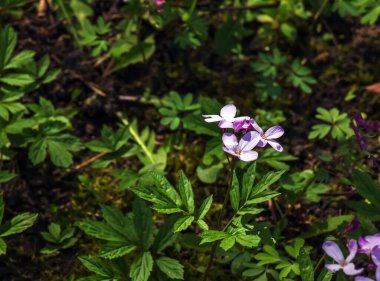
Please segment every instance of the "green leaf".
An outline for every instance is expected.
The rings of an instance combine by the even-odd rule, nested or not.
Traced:
[[[112,241],[106,243],[102,245],[102,247],[100,255],[101,257],[109,259],[113,259],[124,256],[128,254],[137,249],[137,246],[124,242],[112,242]]]
[[[257,247],[259,244],[261,240],[261,238],[257,235],[251,235],[241,234],[236,237],[236,242],[237,242],[241,245],[247,247]]]
[[[4,224],[4,225],[0,226],[0,237],[3,237],[15,234],[20,233],[31,227],[34,223],[38,216],[38,214],[26,212],[18,215],[14,217],[9,221]]]
[[[179,184],[179,189],[182,201],[184,203],[185,207],[189,214],[194,214],[194,197],[192,187],[190,182],[187,178],[183,171],[180,171]]]
[[[9,181],[16,177],[17,175],[18,174],[12,173],[11,173],[4,171],[0,171],[0,183],[4,183]]]
[[[153,227],[152,214],[150,209],[141,199],[137,198],[133,203],[133,212],[134,216],[133,217],[135,229],[140,241],[144,250],[148,250],[153,242]]]
[[[361,172],[357,170],[353,170],[352,174],[353,182],[357,189],[360,195],[364,198],[369,200],[373,205],[377,207],[378,210],[380,210],[380,191],[379,187],[376,183],[371,177],[371,176],[365,173]]]
[[[8,64],[3,68],[6,69],[14,69],[19,68],[23,65],[29,62],[33,59],[33,57],[35,54],[35,52],[27,50],[24,50],[12,58]]]
[[[173,230],[174,223],[177,221],[177,215],[173,215],[167,219],[163,225],[161,225],[159,230],[156,236],[153,244],[152,249],[154,253],[158,253],[162,251],[167,247],[173,243],[174,243],[176,236],[176,235]]]
[[[314,281],[314,268],[311,260],[309,255],[306,252],[304,248],[301,248],[299,254],[297,258],[297,262],[299,263],[299,267],[301,275],[302,281]]]
[[[153,268],[153,260],[152,256],[150,252],[144,252],[140,254],[140,255],[136,257],[131,265],[130,271],[129,273],[129,277],[131,277],[132,281],[146,281],[149,279],[151,272]]]
[[[8,64],[17,42],[17,34],[11,26],[7,25],[0,31],[0,69],[2,69]]]
[[[332,272],[328,271],[325,267],[324,269],[322,269],[316,281],[331,281],[333,275]]]
[[[100,258],[94,257],[84,256],[80,256],[79,259],[82,263],[88,270],[97,274],[103,277],[110,277],[113,275],[112,274],[108,268],[104,266],[104,264]],[[104,280],[108,280],[106,279],[101,279]]]
[[[210,208],[213,200],[213,195],[210,195],[205,199],[199,209],[198,214],[198,220],[202,220],[206,215]]]
[[[70,166],[73,162],[72,155],[69,151],[66,146],[62,145],[62,143],[50,140],[47,143],[47,148],[49,152],[50,158],[53,164],[59,167],[64,167],[66,168]]]
[[[18,87],[26,86],[34,82],[35,81],[33,77],[27,74],[14,73],[10,73],[2,77],[0,77],[0,81],[6,84],[13,86],[20,86]]]
[[[78,227],[88,235],[92,236],[99,239],[116,242],[128,242],[128,238],[123,234],[109,226],[97,221],[86,219],[84,219],[76,224]]]
[[[4,240],[0,238],[0,255],[4,255],[6,254],[7,246],[7,245]]]
[[[234,236],[230,236],[225,238],[221,241],[220,246],[224,251],[227,251],[233,247],[235,243],[236,239]]]
[[[47,152],[46,153],[47,143],[45,140],[46,139],[39,139],[32,144],[29,149],[28,158],[32,161],[33,165],[36,165],[40,163],[45,160]]]
[[[156,263],[159,269],[167,276],[172,279],[177,279],[184,280],[184,272],[183,265],[181,265],[179,261],[168,257],[161,257],[156,260]]]
[[[226,238],[229,234],[226,233],[221,231],[211,230],[207,230],[209,231],[205,231],[200,235],[202,239],[200,243],[201,244],[212,242]]]
[[[249,198],[251,193],[252,193],[253,187],[254,182],[256,174],[256,162],[254,162],[254,163],[250,165],[248,169],[244,172],[242,184],[241,197],[243,199],[243,203],[244,202]]]
[[[114,72],[121,69],[133,64],[144,62],[150,58],[153,54],[155,51],[155,47],[154,36],[153,38],[152,36],[145,39],[144,42],[138,44],[133,47],[120,58],[111,71],[112,72]]]
[[[239,208],[240,192],[239,188],[239,184],[236,173],[237,172],[233,171],[233,176],[232,180],[230,193],[229,193],[231,205],[234,210],[237,211]]]
[[[189,227],[194,220],[194,216],[185,216],[180,218],[175,222],[175,223],[173,227],[175,233],[186,229]]]
[[[255,187],[251,196],[251,198],[265,190],[270,186],[276,182],[280,179],[282,175],[286,170],[283,170],[275,172],[270,172],[264,175],[264,176]]]

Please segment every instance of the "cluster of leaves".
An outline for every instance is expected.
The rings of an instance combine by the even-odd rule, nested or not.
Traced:
[[[118,209],[103,205],[101,206],[103,218],[107,223],[103,223],[95,220],[85,219],[78,223],[78,227],[88,235],[92,236],[99,239],[103,242],[101,251],[99,257],[81,256],[80,260],[87,269],[96,274],[97,280],[125,280],[129,278],[134,281],[146,281],[151,277],[177,279],[184,280],[184,272],[183,267],[178,260],[170,257],[162,256],[163,251],[174,243],[176,235],[173,231],[174,217],[169,218],[164,224],[162,224],[157,232],[153,223],[151,209],[141,200],[135,200],[133,204],[132,212],[124,214]],[[78,280],[93,280],[95,277],[85,277]]]
[[[41,249],[41,253],[46,254],[58,254],[62,250],[72,247],[76,243],[78,239],[74,237],[75,228],[68,226],[66,228],[62,229],[61,225],[56,223],[51,223],[48,227],[48,232],[41,232],[42,238],[48,242],[48,243],[45,247]]]
[[[349,138],[353,135],[353,131],[350,125],[350,120],[346,113],[341,114],[337,108],[333,108],[329,110],[318,106],[316,118],[326,123],[318,124],[313,126],[311,131],[309,134],[309,139],[316,139],[314,138],[322,139],[326,137],[330,132],[332,138],[336,139],[341,142]]]
[[[337,12],[342,17],[349,15],[355,17],[360,17],[360,22],[363,24],[375,24],[380,16],[380,8],[376,0],[362,0],[356,1],[340,0],[334,2],[332,6],[332,10]]]
[[[20,233],[32,226],[37,218],[38,214],[26,212],[18,215],[12,218],[4,223],[2,223],[3,220],[5,207],[3,199],[3,193],[0,193],[0,250],[0,255],[6,254],[7,249],[7,245],[2,237],[6,237],[12,235]]]
[[[39,103],[24,105],[21,100],[24,95],[39,88],[43,84],[49,83],[56,78],[59,72],[58,70],[48,70],[50,62],[49,58],[45,56],[39,61],[33,61],[34,52],[25,50],[17,54],[13,54],[17,41],[17,34],[11,27],[7,26],[0,31],[1,42],[0,47],[0,124],[2,128],[0,132],[0,146],[2,158],[6,160],[11,159],[14,155],[14,148],[27,148],[30,161],[35,165],[39,164],[45,160],[48,154],[53,164],[62,167],[68,167],[72,162],[72,152],[78,151],[80,146],[78,139],[66,132],[71,129],[71,122],[62,110],[56,110],[51,102],[42,97],[39,98]]]
[[[251,63],[251,67],[255,72],[260,74],[258,80],[255,84],[257,90],[256,93],[262,100],[266,100],[268,97],[275,99],[280,95],[282,90],[281,86],[286,82],[308,94],[312,93],[311,85],[316,84],[318,81],[311,76],[311,70],[305,66],[301,64],[299,59],[294,59],[289,66],[287,63],[288,59],[279,49],[275,48],[271,53],[273,54],[259,53],[257,62]]]

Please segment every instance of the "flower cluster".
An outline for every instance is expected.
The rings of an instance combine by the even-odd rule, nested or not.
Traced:
[[[268,144],[276,150],[281,152],[283,149],[281,145],[275,140],[284,134],[284,130],[279,126],[273,126],[264,132],[260,126],[256,123],[254,119],[248,116],[235,117],[237,111],[235,105],[229,104],[222,108],[219,115],[203,115],[206,122],[219,122],[218,125],[224,131],[222,139],[224,145],[223,149],[225,152],[237,157],[241,160],[247,162],[256,160],[258,157],[258,153],[252,149],[258,147],[262,148]],[[238,142],[237,134],[241,134],[242,136]],[[227,129],[232,129],[233,133],[227,132]]]
[[[325,266],[329,271],[334,272],[341,270],[347,275],[352,276],[356,276],[354,281],[380,281],[380,233],[374,235],[362,237],[359,237],[358,241],[351,239],[348,244],[349,254],[345,259],[339,247],[336,243],[332,241],[328,241],[324,242],[322,247],[326,254],[332,258],[337,264],[325,264]],[[358,252],[365,254],[369,257],[370,261],[368,266],[368,270],[375,270],[375,279],[359,275],[364,271],[364,268],[356,269],[354,264],[352,262]]]

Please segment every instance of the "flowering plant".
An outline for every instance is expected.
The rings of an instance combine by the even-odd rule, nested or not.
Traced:
[[[343,254],[337,243],[333,241],[328,241],[324,242],[322,247],[326,254],[333,259],[337,263],[331,264],[325,264],[325,266],[329,271],[334,272],[341,270],[348,276],[355,276],[355,281],[380,281],[380,233],[377,234],[361,237],[357,240],[351,239],[348,244],[348,248],[349,254],[345,259]],[[364,268],[356,269],[353,261],[358,252],[366,255],[369,260],[367,266],[368,272],[374,271],[375,279],[371,279],[371,278],[360,275],[364,272]]]

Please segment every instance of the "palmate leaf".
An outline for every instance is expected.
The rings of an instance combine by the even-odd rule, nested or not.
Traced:
[[[150,252],[144,252],[140,254],[140,255],[136,257],[131,266],[130,270],[129,277],[131,277],[132,281],[146,281],[149,279],[151,272],[153,268],[153,260],[152,256]]]

